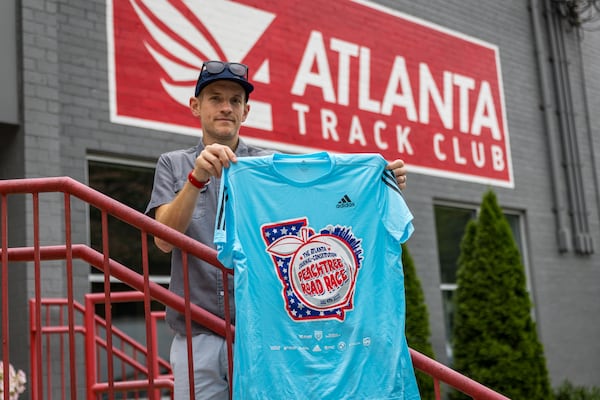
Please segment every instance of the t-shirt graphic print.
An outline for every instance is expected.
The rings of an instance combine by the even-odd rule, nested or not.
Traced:
[[[307,218],[302,220],[286,221],[275,224],[263,225],[262,230],[263,238],[268,246],[266,251],[273,255],[273,262],[278,271],[289,315],[293,320],[320,319],[344,319],[345,311],[352,309],[352,301],[357,274],[362,260],[361,240],[354,238],[351,227],[329,226],[317,233],[309,227]]]
[[[412,216],[391,172],[385,169],[386,161],[377,154],[333,154],[322,152],[303,155],[276,154],[262,157],[243,157],[223,171],[215,232],[219,261],[235,271],[236,333],[234,351],[233,399],[306,399],[310,400],[357,399],[420,399],[404,331],[405,327],[404,279],[401,261],[401,246],[413,233]]]

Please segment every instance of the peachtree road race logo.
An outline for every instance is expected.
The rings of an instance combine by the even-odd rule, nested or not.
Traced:
[[[251,143],[287,151],[376,152],[388,159],[404,158],[414,172],[507,187],[514,187],[500,67],[500,55],[496,46],[365,0],[270,1],[266,0],[107,0],[107,24],[111,122],[194,135],[199,135],[199,123],[189,113],[188,104],[203,60],[216,59],[247,63],[256,89],[251,98],[251,112],[241,133]]]
[[[351,228],[339,226],[329,226],[323,229],[317,234],[308,225],[307,218],[265,225],[261,228],[264,241],[267,245],[266,251],[272,255],[273,261],[283,288],[283,294],[290,317],[295,320],[330,319],[344,320],[346,310],[352,310],[356,279],[362,259],[361,240],[354,237]]]

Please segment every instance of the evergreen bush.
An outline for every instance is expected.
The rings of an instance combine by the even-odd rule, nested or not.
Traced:
[[[484,196],[478,218],[469,222],[462,240],[457,273],[457,288],[454,298],[455,304],[453,352],[454,366],[458,371],[512,399],[547,400],[553,398],[542,345],[537,336],[536,327],[531,316],[531,302],[527,291],[525,273],[518,248],[512,236],[512,232],[493,191],[489,190]],[[467,398],[460,394],[452,393],[452,399]]]
[[[561,386],[556,389],[554,393],[554,400],[600,400],[600,387],[590,387],[590,388],[579,386],[574,386],[570,381],[564,381]]]
[[[420,280],[417,275],[413,260],[408,250],[408,247],[404,244],[402,247],[402,259],[405,281],[406,315],[406,336],[408,345],[415,350],[426,355],[431,358],[434,358],[433,350],[430,339],[430,331],[428,310],[426,304]],[[433,381],[430,376],[420,371],[416,371],[417,382],[422,400],[433,400],[435,395]]]

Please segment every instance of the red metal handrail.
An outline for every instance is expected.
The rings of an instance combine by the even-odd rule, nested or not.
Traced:
[[[226,316],[225,321],[190,303],[188,298],[181,298],[163,287],[148,280],[146,259],[144,263],[145,275],[140,275],[108,257],[108,251],[101,253],[84,245],[70,243],[70,195],[102,210],[104,228],[107,215],[111,215],[139,229],[145,241],[147,234],[159,237],[180,248],[185,257],[189,255],[201,258],[220,269],[225,279],[232,272],[220,264],[214,250],[96,191],[68,177],[57,177],[0,181],[0,193],[2,201],[2,224],[1,228],[2,244],[0,255],[2,262],[2,310],[3,358],[6,367],[9,360],[8,349],[8,301],[7,295],[8,262],[23,261],[34,262],[37,285],[40,278],[39,265],[46,260],[67,260],[67,273],[73,259],[82,259],[105,273],[105,297],[111,297],[107,285],[109,278],[113,277],[143,293],[148,319],[150,298],[185,314],[189,330],[191,320],[201,323],[216,333],[227,338],[230,352],[234,330],[229,321],[229,307],[225,309]],[[441,397],[439,386],[442,381],[477,400],[508,400],[504,396],[457,372],[411,349],[411,354],[415,368],[431,376],[434,380],[437,400]],[[34,203],[34,247],[8,248],[7,201],[8,194],[32,194]],[[66,245],[39,246],[39,193],[60,192],[65,194],[65,213]],[[110,382],[96,389],[106,391],[112,399],[113,391],[127,389]],[[155,371],[148,386],[149,393],[164,384]],[[69,312],[69,333],[71,337],[74,332],[72,310]],[[41,326],[39,311],[31,328],[39,330]],[[35,349],[36,357],[32,364],[39,365],[41,348]],[[111,330],[110,308],[107,304],[107,329]],[[194,365],[190,354],[191,344],[188,340],[188,363]],[[36,386],[41,395],[42,380],[38,376]],[[36,286],[36,302],[40,305],[39,290]],[[70,287],[68,303],[73,304],[72,291]],[[112,349],[110,339],[107,343],[110,358]],[[138,383],[125,384],[135,388]],[[70,338],[70,350],[75,346]],[[109,361],[109,376],[112,366]],[[156,366],[149,365],[150,371]],[[3,387],[7,388],[7,378]],[[193,386],[193,378],[189,386]]]
[[[113,326],[110,334],[116,336],[121,346],[113,351],[114,356],[119,359],[122,365],[121,377],[125,377],[133,372],[134,378],[141,374],[147,378],[129,379],[114,382],[115,389],[120,390],[142,389],[148,388],[150,379],[150,371],[149,364],[153,362],[155,374],[152,378],[156,388],[164,388],[172,391],[173,385],[173,379],[168,361],[156,356],[151,361],[148,349],[119,329]],[[84,339],[86,356],[88,360],[95,360],[99,349],[106,349],[106,341],[101,335],[98,328],[106,329],[106,321],[94,313],[95,305],[107,302],[103,293],[85,294],[85,306],[77,302],[73,303],[76,313],[81,316],[84,324],[75,326],[75,332],[81,335]],[[64,322],[64,310],[68,305],[67,299],[43,299],[41,306],[46,309],[46,324],[39,333],[32,328],[30,343],[35,343],[42,340],[44,335],[63,335],[68,333],[68,328]],[[88,363],[87,376],[88,398],[91,398],[107,390],[107,382],[101,382],[94,361]],[[143,301],[143,293],[137,291],[131,292],[113,292],[108,300],[110,303],[123,302]],[[164,312],[152,312],[152,347],[157,355],[156,327],[158,319],[164,319]],[[35,361],[35,346],[30,346],[31,359]],[[51,313],[59,315],[50,327],[50,317]],[[30,310],[36,309],[35,299],[30,299]],[[35,313],[31,311],[30,316],[31,320],[30,324],[34,326]],[[64,376],[64,366],[61,362],[61,375]],[[38,368],[32,368],[32,374],[37,374]],[[170,373],[161,373],[159,368]],[[125,366],[130,367],[131,371],[126,371]],[[37,381],[34,375],[32,382]]]
[[[152,324],[150,324],[150,346],[145,347],[118,329],[113,326],[110,332],[118,337],[120,341],[146,358],[146,366],[120,349],[113,351],[123,363],[132,367],[134,371],[144,374],[149,379],[128,380],[128,382],[115,382],[115,388],[119,390],[147,388],[150,381],[154,381],[154,387],[173,389],[173,379],[171,374],[165,375],[160,372],[160,367],[171,370],[167,361],[157,356],[156,323],[156,313],[152,313]],[[95,305],[105,303],[144,301],[144,296],[142,292],[113,292],[108,299],[101,293],[86,294],[85,299],[85,316],[86,326],[94,331],[86,331],[86,354],[88,361],[87,375],[88,379],[88,398],[106,390],[106,384],[99,381],[98,371],[96,369],[97,348],[107,349],[107,343],[99,334],[97,328],[102,328],[108,332],[106,321],[95,314]],[[164,319],[164,312],[160,312],[162,316]]]
[[[185,300],[157,283],[151,281],[146,284],[143,276],[114,260],[110,259],[108,265],[113,277],[142,293],[148,291],[152,299],[184,313],[185,305]],[[226,322],[222,319],[196,305],[191,304],[190,308],[193,319],[225,338]],[[103,254],[85,245],[71,245],[72,258],[82,260],[100,270],[104,272],[105,266]],[[61,245],[41,246],[38,253],[40,261],[63,260],[67,258],[67,246]],[[28,247],[8,248],[7,255],[8,261],[13,262],[24,261],[33,261],[35,249]],[[234,327],[230,325],[231,333],[235,332]]]

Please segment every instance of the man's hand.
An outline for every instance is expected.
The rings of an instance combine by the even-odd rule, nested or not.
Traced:
[[[229,162],[237,162],[236,156],[232,149],[228,146],[215,143],[216,144],[207,145],[196,159],[193,174],[196,179],[201,182],[205,182],[209,180],[211,176],[220,178],[222,173],[223,168],[229,167]]]
[[[385,169],[392,170],[395,176],[400,189],[403,190],[407,187],[407,170],[403,160],[397,159],[388,164]]]

